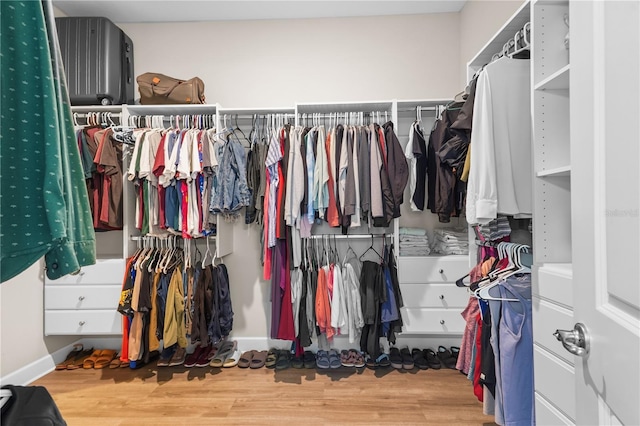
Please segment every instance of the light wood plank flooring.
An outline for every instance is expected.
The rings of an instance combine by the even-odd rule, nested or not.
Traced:
[[[482,407],[473,394],[470,382],[457,370],[400,371],[391,369],[373,371],[368,369],[306,370],[290,369],[276,372],[265,368],[253,370],[234,367],[224,369],[171,367],[158,369],[154,363],[137,370],[121,369],[54,371],[32,384],[47,387],[69,425],[261,425],[303,424],[308,425],[373,424],[404,425],[494,425],[492,416],[483,416]]]

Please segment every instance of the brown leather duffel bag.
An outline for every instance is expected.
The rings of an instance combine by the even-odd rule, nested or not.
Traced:
[[[202,104],[205,102],[204,89],[204,83],[200,78],[195,77],[185,81],[157,73],[145,73],[136,78],[141,99],[140,101],[142,105],[163,104]]]

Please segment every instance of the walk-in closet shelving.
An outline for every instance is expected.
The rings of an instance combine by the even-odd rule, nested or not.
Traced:
[[[571,73],[569,44],[570,40],[569,1],[551,1],[539,0],[532,3],[532,90],[534,197],[533,236],[534,240],[533,293],[535,385],[536,414],[538,422],[571,423],[576,418],[574,370],[574,357],[557,342],[552,332],[557,329],[573,329],[572,235],[570,124],[570,80]]]

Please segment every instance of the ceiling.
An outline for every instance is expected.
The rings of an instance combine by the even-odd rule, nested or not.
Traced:
[[[278,19],[317,18],[396,15],[459,12],[467,0],[415,0],[411,1],[399,0],[374,1],[362,0],[341,1],[333,0],[303,0],[275,1],[265,0],[257,1],[237,0],[233,1],[177,0],[107,0],[53,0],[53,4],[68,16],[97,16],[106,17],[117,23],[216,21],[231,20]]]

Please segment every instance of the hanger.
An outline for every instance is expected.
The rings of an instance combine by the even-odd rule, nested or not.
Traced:
[[[373,234],[369,234],[371,235],[371,244],[369,248],[368,247],[359,258],[360,261],[362,261],[364,256],[370,251],[373,251],[378,257],[381,262],[385,261],[384,260],[384,259],[380,254],[374,247],[374,236]]]
[[[207,250],[206,250],[202,259],[202,265],[201,263],[202,269],[205,269],[206,264],[206,260],[208,256],[212,256],[212,254],[210,248],[209,239],[208,237],[204,237],[206,238],[206,244]],[[212,260],[213,262],[213,257]]]
[[[529,247],[525,245],[510,243],[500,243],[498,246],[499,253],[501,253],[509,258],[509,264],[507,268],[500,270],[498,274],[494,278],[490,280],[490,283],[479,287],[474,293],[477,297],[486,300],[519,301],[519,299],[495,297],[489,293],[490,289],[498,285],[506,279],[511,276],[522,273],[530,273],[531,269],[528,267],[521,264],[520,259],[520,255],[522,251],[528,251]]]

